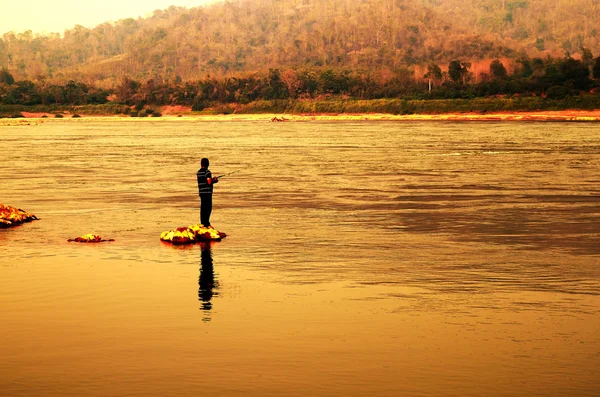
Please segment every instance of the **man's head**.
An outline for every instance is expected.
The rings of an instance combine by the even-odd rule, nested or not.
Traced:
[[[202,158],[201,161],[201,167],[204,168],[208,168],[209,164],[209,160],[206,158]]]

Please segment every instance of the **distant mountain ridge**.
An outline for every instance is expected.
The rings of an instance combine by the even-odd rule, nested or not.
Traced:
[[[157,11],[149,18],[129,19],[99,25],[91,29],[77,26],[61,35],[4,34],[0,41],[0,68],[7,68],[15,78],[61,82],[76,80],[111,86],[124,76],[142,80],[155,79],[198,79],[207,76],[223,76],[264,72],[270,68],[291,68],[324,67],[381,71],[415,70],[433,63],[446,64],[455,59],[474,62],[495,58],[516,59],[524,56],[540,57],[579,53],[583,47],[600,56],[600,7],[595,0],[250,0],[238,0],[189,9],[174,7]]]

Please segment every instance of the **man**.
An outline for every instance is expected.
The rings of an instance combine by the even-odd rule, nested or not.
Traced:
[[[208,227],[210,226],[210,217],[212,210],[212,201],[213,185],[218,182],[218,177],[212,177],[212,175],[208,168],[209,166],[209,160],[206,158],[201,158],[201,167],[197,173],[197,177],[200,200],[200,222],[203,226]]]

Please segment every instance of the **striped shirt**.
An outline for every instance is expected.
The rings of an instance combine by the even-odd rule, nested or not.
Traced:
[[[213,184],[209,184],[207,183],[207,179],[211,179],[212,175],[210,171],[206,168],[202,168],[198,170],[197,175],[199,194],[212,194],[213,192]]]

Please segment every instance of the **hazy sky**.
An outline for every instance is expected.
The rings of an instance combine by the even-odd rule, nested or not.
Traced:
[[[69,29],[77,24],[87,27],[92,27],[107,21],[113,21],[131,17],[146,16],[156,9],[165,9],[172,5],[191,8],[197,6],[216,2],[219,0],[0,0],[0,35],[12,31],[19,33],[31,29],[34,33],[51,32],[63,33],[65,29]]]

